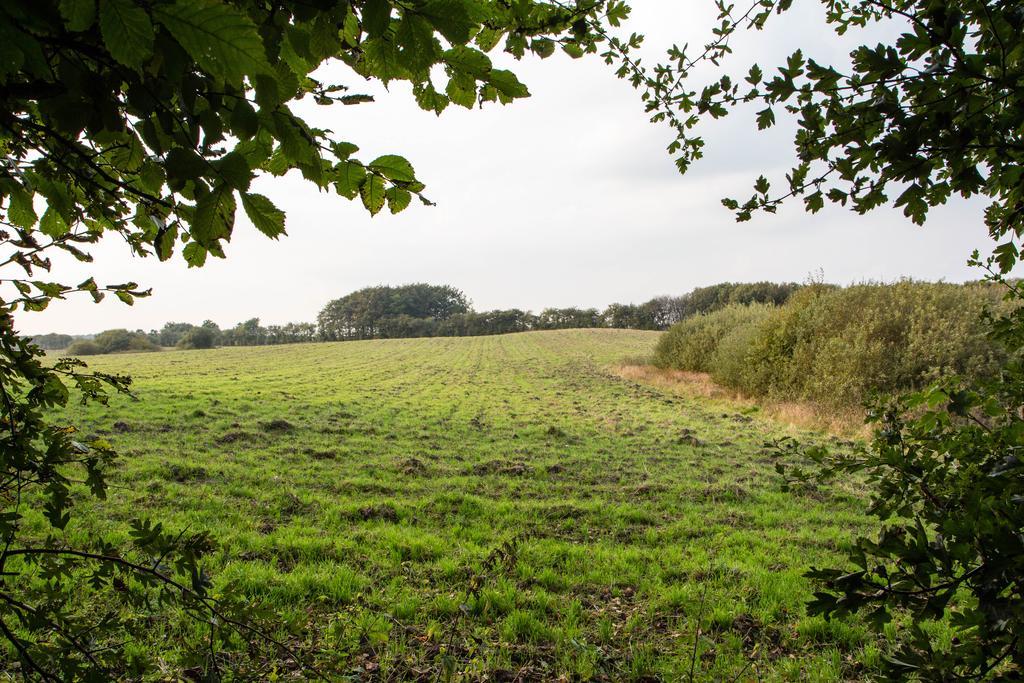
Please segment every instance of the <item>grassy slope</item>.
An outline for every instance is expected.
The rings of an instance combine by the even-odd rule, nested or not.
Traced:
[[[811,587],[801,576],[808,566],[838,561],[837,547],[866,523],[852,492],[782,494],[772,464],[759,447],[781,429],[712,401],[689,399],[621,379],[606,368],[617,360],[651,351],[655,333],[590,329],[462,339],[402,340],[112,356],[89,359],[93,368],[132,374],[141,400],[86,409],[83,431],[109,434],[126,457],[109,500],[91,505],[88,525],[109,533],[141,513],[177,526],[211,529],[221,544],[211,568],[218,581],[233,580],[286,615],[280,627],[292,642],[317,649],[324,669],[365,679],[433,679],[446,667],[474,678],[655,680],[685,680],[692,665],[699,680],[832,680],[858,677],[861,665],[877,655],[857,628],[803,615]],[[187,653],[179,633],[159,643],[172,665]],[[698,622],[702,630],[696,660],[690,663]],[[273,420],[287,420],[295,429],[271,429]]]

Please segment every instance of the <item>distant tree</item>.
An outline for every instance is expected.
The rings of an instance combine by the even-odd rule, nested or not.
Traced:
[[[614,328],[650,330],[663,329],[661,321],[663,317],[658,304],[653,300],[642,304],[612,304],[601,314],[606,326]]]
[[[482,329],[486,330],[486,334],[502,334],[529,331],[536,325],[535,316],[519,309],[508,309],[488,311],[478,314],[482,320]]]
[[[74,340],[72,336],[65,334],[51,333],[49,334],[37,335],[31,338],[33,342],[42,348],[48,350],[57,350],[66,349]]]
[[[440,321],[469,311],[469,303],[462,291],[447,285],[433,285],[418,283],[396,287],[386,286],[367,287],[330,302],[323,308],[318,316],[317,325],[323,339],[329,341],[349,339],[366,339],[395,335],[398,323],[394,320],[386,324],[385,319],[406,318]]]
[[[657,329],[664,329],[690,316],[720,310],[731,304],[769,303],[775,305],[783,305],[793,293],[800,289],[801,285],[794,283],[775,283],[762,281],[754,283],[739,283],[725,282],[703,287],[696,288],[681,296],[655,298],[645,304],[658,325]]]
[[[462,291],[448,285],[430,285],[423,282],[395,287],[385,288],[388,298],[383,315],[406,315],[416,318],[428,318],[436,320],[443,320],[455,314],[468,312],[470,309],[468,300]]]
[[[654,310],[654,316],[658,323],[658,329],[665,329],[678,322],[690,315],[689,303],[686,295],[678,296],[671,296],[665,295],[653,298],[648,303]]]
[[[315,323],[290,323],[284,326],[284,330],[289,342],[294,343],[312,342],[318,340],[317,329]]]
[[[184,336],[196,327],[189,323],[184,323],[168,322],[160,329],[158,342],[160,346],[171,347],[175,347]]]
[[[218,333],[213,328],[205,326],[194,327],[185,333],[176,343],[176,347],[182,349],[210,349],[216,346],[218,339]]]
[[[600,313],[595,308],[583,309],[571,307],[567,308],[547,308],[541,311],[537,318],[537,329],[567,329],[603,327],[603,321]]]
[[[384,316],[376,324],[376,336],[380,338],[410,338],[434,336],[438,321],[431,317],[414,317],[410,315],[401,314]]]
[[[267,330],[260,326],[259,318],[252,318],[222,332],[221,337],[221,343],[224,345],[239,346],[253,346],[265,344],[268,336]]]

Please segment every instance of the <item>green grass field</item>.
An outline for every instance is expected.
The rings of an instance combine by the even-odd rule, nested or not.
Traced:
[[[129,519],[148,515],[173,528],[210,529],[219,545],[208,567],[219,586],[231,580],[279,614],[272,624],[278,635],[312,657],[331,680],[690,680],[799,680],[859,679],[880,655],[864,629],[806,616],[803,606],[814,588],[802,575],[809,566],[840,562],[842,544],[870,526],[855,488],[786,494],[762,443],[785,432],[749,408],[684,397],[621,379],[611,368],[622,359],[650,354],[658,333],[611,330],[541,332],[495,337],[378,341],[107,356],[88,359],[92,368],[132,374],[139,402],[120,399],[73,414],[84,434],[106,435],[124,455],[106,502],[79,495],[84,512],[71,534],[98,532],[126,539]],[[174,617],[146,620],[137,649],[160,649],[166,669],[149,675],[164,680],[202,660],[204,628]],[[240,677],[300,678],[305,675],[279,660],[274,670],[258,650],[225,654]]]

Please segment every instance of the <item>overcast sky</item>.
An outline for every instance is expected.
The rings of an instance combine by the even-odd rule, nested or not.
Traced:
[[[53,303],[45,313],[19,313],[17,324],[24,332],[91,333],[114,327],[153,329],[168,321],[215,321],[225,327],[255,316],[265,324],[312,320],[327,301],[367,285],[424,282],[451,284],[462,289],[478,310],[515,307],[537,311],[547,306],[603,307],[612,302],[637,302],[723,281],[801,281],[818,269],[833,283],[908,277],[959,281],[980,276],[964,264],[971,249],[987,245],[981,203],[956,200],[932,213],[926,229],[914,226],[897,211],[882,209],[863,217],[830,206],[812,217],[795,205],[739,225],[719,203],[723,196],[749,196],[752,181],[761,172],[781,182],[791,160],[789,127],[758,135],[749,113],[706,125],[707,155],[683,178],[665,150],[671,132],[648,122],[637,94],[596,57],[575,61],[559,54],[547,60],[507,60],[532,93],[530,99],[470,111],[452,106],[439,117],[418,109],[405,86],[393,85],[390,93],[335,66],[327,75],[359,92],[374,94],[375,103],[345,107],[300,107],[307,120],[359,145],[363,162],[385,153],[401,153],[413,164],[436,208],[415,203],[397,217],[384,213],[371,219],[360,204],[312,189],[298,177],[260,179],[255,186],[286,211],[288,236],[275,243],[258,234],[240,211],[226,260],[210,259],[204,269],[187,269],[179,258],[167,263],[129,257],[125,245],[113,236],[95,250],[91,268],[58,260],[53,279],[75,283],[94,273],[102,284],[135,280],[155,293],[130,309],[113,299],[96,306],[85,298]],[[797,46],[821,62],[845,63],[851,44],[824,30],[819,2],[797,2],[794,11],[762,33],[744,35],[731,62],[743,74],[755,57],[767,71]],[[634,14],[624,30],[646,33],[645,62],[658,61],[671,43],[703,45],[715,20],[710,1],[666,2],[633,0]]]

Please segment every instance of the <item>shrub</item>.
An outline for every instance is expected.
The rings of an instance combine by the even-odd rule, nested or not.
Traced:
[[[728,334],[739,327],[748,325],[767,316],[772,307],[764,304],[741,305],[731,304],[715,312],[691,316],[673,326],[659,341],[654,353],[654,364],[659,367],[700,372],[711,372],[716,352],[720,341]]]
[[[996,345],[987,339],[980,315],[987,306],[998,305],[998,296],[991,286],[901,281],[890,285],[868,284],[824,292],[794,302],[799,309],[790,319],[793,344],[790,357],[778,359],[789,364],[786,386],[777,387],[794,396],[836,406],[861,404],[873,392],[917,389],[936,379],[954,374],[972,378],[992,376],[1005,356]]]
[[[68,346],[65,353],[70,356],[76,356],[97,355],[105,352],[98,344],[90,340],[79,340]]]
[[[738,389],[750,393],[757,380],[750,353],[753,341],[764,334],[764,328],[776,312],[775,306],[760,304],[746,306],[746,319],[739,321],[721,337],[711,359],[710,367],[713,379],[720,384]]]
[[[93,340],[80,340],[68,347],[67,354],[75,356],[104,354],[108,353],[138,351],[156,351],[160,348],[152,343],[144,333],[130,331],[123,329],[113,329],[97,334]]]
[[[112,329],[97,334],[93,341],[102,348],[104,353],[109,353],[129,351],[155,351],[159,348],[150,341],[146,334],[133,332],[123,329]]]
[[[177,348],[184,349],[210,349],[215,347],[217,342],[217,331],[208,327],[193,327],[182,336],[176,344]]]
[[[711,373],[717,382],[755,396],[807,400],[835,408],[859,405],[874,392],[914,390],[940,378],[956,375],[972,379],[991,377],[1005,360],[1005,353],[987,338],[980,316],[985,308],[1006,309],[995,289],[985,284],[960,285],[906,281],[889,284],[863,284],[842,288],[814,284],[800,289],[782,307],[732,305],[710,314],[693,316],[670,328],[656,348],[655,363],[662,367]]]

